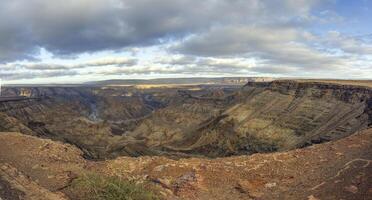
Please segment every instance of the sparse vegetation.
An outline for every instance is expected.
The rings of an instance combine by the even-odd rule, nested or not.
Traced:
[[[155,194],[147,189],[141,184],[137,184],[131,181],[124,180],[120,178],[116,177],[109,177],[103,176],[96,174],[87,174],[75,180],[73,184],[73,188],[74,192],[78,199],[85,200],[157,200],[158,198]]]

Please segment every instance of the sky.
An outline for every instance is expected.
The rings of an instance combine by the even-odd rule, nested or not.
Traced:
[[[182,77],[198,77],[259,76],[309,78],[364,79],[372,79],[372,1],[364,0],[184,0],[0,0],[0,77],[5,84],[22,83],[77,83],[110,79],[124,79]]]

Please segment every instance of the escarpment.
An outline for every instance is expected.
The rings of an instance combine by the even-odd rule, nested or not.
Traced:
[[[151,114],[153,110],[163,105],[150,97],[139,94],[129,95],[127,91],[117,90],[108,90],[96,88],[78,88],[74,87],[68,88],[41,87],[39,88],[5,88],[2,95],[11,94],[20,95],[21,92],[29,94],[29,97],[18,97],[17,100],[5,101],[0,101],[0,128],[4,131],[14,131],[65,142],[72,144],[82,149],[86,157],[91,158],[102,158],[109,157],[107,148],[112,143],[119,140],[124,132],[131,129],[136,125],[138,120]]]
[[[371,108],[372,88],[319,83],[304,83],[293,81],[276,81],[267,83],[247,83],[236,96],[233,105],[228,107],[218,116],[208,122],[202,127],[185,135],[185,137],[167,146],[171,150],[206,155],[214,157],[223,155],[248,154],[259,152],[281,151],[342,138],[364,129],[371,125]]]
[[[193,88],[171,89],[167,88],[157,89],[141,89],[110,87],[32,88],[9,88],[7,93],[20,94],[20,90],[30,92],[22,92],[34,98],[21,101],[0,102],[1,121],[0,128],[4,131],[15,131],[70,143],[78,147],[84,152],[86,157],[97,159],[111,158],[119,156],[164,155],[174,157],[206,156],[211,157],[250,154],[261,152],[284,151],[303,147],[314,144],[337,140],[372,126],[372,91],[370,87],[319,82],[281,80],[270,82],[250,82],[241,88],[234,87],[228,88],[221,87],[199,86]]]

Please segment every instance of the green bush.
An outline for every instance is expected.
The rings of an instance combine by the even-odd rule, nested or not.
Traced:
[[[73,187],[76,194],[74,194],[80,198],[78,199],[95,200],[158,200],[157,196],[151,192],[145,189],[143,185],[139,184],[135,184],[134,182],[121,179],[117,177],[108,177],[102,176],[95,174],[87,174],[75,180],[73,184]]]

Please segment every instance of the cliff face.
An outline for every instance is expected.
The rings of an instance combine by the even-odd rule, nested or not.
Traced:
[[[200,156],[215,157],[277,151],[299,148],[313,144],[340,139],[372,125],[372,89],[367,87],[340,85],[328,83],[289,81],[275,81],[273,82],[250,82],[240,89],[206,88],[195,90],[173,90],[169,89],[147,90],[134,90],[125,88],[9,88],[5,92],[15,94],[27,90],[31,97],[35,98],[0,103],[0,128],[4,131],[16,131],[31,135],[41,136],[70,143],[82,149],[88,158],[108,158],[123,155],[131,156],[150,155],[168,155],[177,157]]]
[[[129,96],[127,91],[108,90],[96,88],[56,88],[43,87],[39,88],[7,88],[3,91],[3,95],[20,95],[22,91],[28,91],[31,98],[19,98],[19,100],[3,101],[0,102],[0,130],[5,131],[15,131],[30,135],[34,135],[70,143],[75,145],[83,150],[86,156],[92,158],[103,158],[109,156],[107,148],[113,142],[119,140],[122,134],[136,125],[137,119],[148,115],[159,106],[156,101],[152,100],[146,96],[147,99],[139,94]]]
[[[122,89],[112,89],[84,87],[17,87],[15,88],[4,88],[2,92],[3,96],[22,96],[23,93],[27,93],[29,97],[34,98],[39,100],[39,105],[45,105],[50,108],[57,105],[66,104],[70,104],[69,107],[74,106],[79,112],[81,116],[89,118],[93,120],[106,120],[115,121],[131,119],[143,116],[148,114],[160,105],[153,105],[154,102],[146,100],[152,97],[143,96],[139,93],[132,94],[132,92]],[[17,105],[13,100],[10,104]],[[28,100],[25,100],[20,102],[23,103]]]
[[[303,147],[315,143],[319,143],[339,139],[364,129],[371,125],[372,117],[371,113],[372,89],[367,87],[348,86],[320,83],[304,83],[293,81],[276,81],[268,83],[251,82],[244,86],[241,91],[225,99],[227,105],[220,114],[197,125],[197,129],[181,134],[183,137],[171,144],[165,145],[169,150],[174,151],[212,156],[243,154],[248,154],[257,152],[278,151]]]
[[[282,127],[292,128],[297,136],[306,136],[306,139],[311,139],[318,140],[323,138],[335,139],[346,136],[371,125],[372,115],[371,116],[372,109],[371,105],[372,97],[372,89],[368,87],[364,87],[311,82],[281,81],[275,81],[268,84],[260,83],[249,83],[242,89],[249,95],[260,89],[264,90],[260,94],[263,98],[267,100],[268,105],[275,105],[267,113],[275,116],[275,123]],[[281,112],[270,111],[276,109],[281,110]],[[277,103],[282,100],[284,104]]]
[[[365,113],[369,115],[369,125],[372,124],[372,106],[372,88],[367,86],[349,85],[344,85],[332,83],[314,82],[307,82],[291,81],[287,80],[285,81],[261,82],[262,83],[254,82],[250,82],[246,84],[243,88],[247,89],[252,88],[262,88],[283,94],[293,94],[299,97],[306,95],[310,96],[314,98],[325,98],[330,97],[346,103],[356,103],[363,102],[366,106]]]
[[[32,131],[28,126],[21,121],[21,119],[15,118],[19,115],[22,116],[22,112],[24,114],[22,118],[26,118],[30,116],[25,112],[32,111],[30,112],[35,111],[35,109],[39,110],[40,109],[39,105],[36,101],[35,99],[19,99],[21,100],[13,101],[4,101],[0,102],[0,131],[9,131],[20,132],[29,135],[38,135]]]

